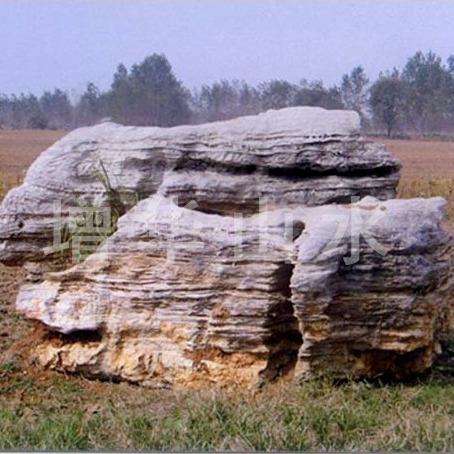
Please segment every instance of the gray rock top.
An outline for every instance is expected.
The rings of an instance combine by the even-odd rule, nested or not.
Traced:
[[[161,195],[178,199],[181,206],[196,201],[199,210],[210,213],[231,214],[237,213],[250,214],[258,212],[263,201],[277,207],[312,205],[349,202],[352,196],[374,196],[383,200],[394,197],[399,176],[400,164],[383,146],[368,142],[359,136],[359,117],[355,112],[326,110],[319,108],[295,107],[227,121],[202,125],[167,128],[143,127],[126,127],[109,122],[73,131],[42,154],[30,168],[22,186],[10,191],[0,207],[0,262],[21,264],[25,260],[44,260],[41,250],[52,243],[56,201],[60,206],[61,214],[65,216],[82,202],[102,206],[108,203],[106,191],[98,175],[105,170],[113,188],[121,193],[127,208],[158,191]]]

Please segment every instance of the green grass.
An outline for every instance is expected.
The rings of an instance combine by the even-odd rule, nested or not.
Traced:
[[[410,385],[386,385],[363,382],[349,382],[338,384],[322,381],[300,384],[278,384],[259,392],[244,391],[233,393],[217,390],[175,392],[145,389],[133,385],[90,382],[80,378],[54,374],[52,378],[42,381],[23,376],[14,367],[8,379],[0,377],[0,449],[85,450],[211,450],[260,451],[276,450],[411,451],[454,451],[454,384],[432,379]]]

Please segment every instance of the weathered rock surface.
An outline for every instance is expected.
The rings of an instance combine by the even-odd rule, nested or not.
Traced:
[[[442,342],[453,331],[453,240],[440,226],[446,201],[440,199],[393,200],[401,166],[383,147],[366,141],[359,136],[359,119],[355,113],[309,108],[292,108],[215,124],[166,129],[125,127],[109,123],[74,131],[41,155],[28,172],[23,186],[10,192],[0,208],[0,262],[25,265],[29,276],[17,298],[17,309],[27,317],[42,323],[48,330],[35,352],[40,364],[60,370],[160,386],[183,386],[203,383],[249,385],[287,376],[302,379],[329,373],[336,377],[376,376],[388,372],[400,378],[429,368]],[[59,214],[69,222],[77,220],[74,208],[112,205],[105,187],[107,178],[129,211],[119,219],[118,229],[101,248],[83,262],[63,271],[43,274],[41,263],[49,259],[45,252],[56,235],[55,202],[59,203]]]
[[[279,207],[349,202],[351,196],[374,196],[383,200],[394,197],[401,164],[383,147],[366,141],[359,136],[359,119],[357,113],[345,111],[328,111],[318,108],[299,107],[267,112],[260,115],[204,125],[169,128],[148,128],[126,127],[110,123],[79,129],[69,134],[41,155],[31,167],[22,186],[9,192],[0,208],[0,263],[21,264],[27,260],[46,260],[42,249],[52,245],[55,219],[55,202],[61,203],[61,215],[66,218],[69,210],[84,201],[92,205],[106,205],[106,190],[100,180],[99,172],[105,170],[113,188],[121,192],[128,208],[157,191],[162,195],[177,198],[180,206],[196,199],[200,211],[224,214],[240,213],[251,214],[259,211],[260,200],[267,198],[270,204]]]
[[[439,228],[445,203],[443,199],[390,200],[383,203],[370,196],[355,204],[271,210],[245,218],[205,214],[176,206],[166,198],[156,195],[140,203],[121,219],[118,231],[111,237],[103,250],[91,256],[83,263],[63,272],[50,274],[43,283],[23,285],[17,304],[18,310],[30,318],[40,321],[59,334],[50,335],[36,350],[41,364],[57,369],[164,386],[200,383],[251,385],[287,374],[299,379],[330,371],[336,376],[375,376],[389,371],[399,376],[422,371],[430,366],[442,335],[451,329],[452,254],[450,237]]]
[[[424,371],[431,366],[436,355],[440,353],[440,342],[453,335],[454,321],[454,246],[452,237],[440,228],[446,202],[443,198],[402,200],[392,200],[382,203],[367,197],[347,209],[343,207],[322,207],[317,210],[318,216],[305,218],[306,232],[295,242],[298,254],[291,282],[294,311],[299,321],[303,338],[295,373],[298,378],[330,373],[335,377],[374,377],[385,373],[400,378]],[[320,248],[327,240],[332,245],[320,256]],[[339,230],[339,222],[348,228]]]

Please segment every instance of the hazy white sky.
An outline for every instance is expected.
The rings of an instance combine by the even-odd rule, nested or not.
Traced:
[[[454,2],[408,1],[273,1],[255,0],[233,1],[137,1],[133,0],[49,1],[16,1],[0,1],[0,93],[33,92],[39,94],[45,89],[59,88],[82,91],[89,80],[103,89],[107,89],[118,63],[123,62],[127,67],[154,52],[166,54],[177,76],[189,88],[221,79],[244,79],[252,83],[278,78],[296,82],[303,78],[323,80],[328,85],[338,83],[342,74],[361,63],[371,78],[377,77],[379,71],[403,66],[408,58],[418,50],[432,50],[445,58],[454,53]]]

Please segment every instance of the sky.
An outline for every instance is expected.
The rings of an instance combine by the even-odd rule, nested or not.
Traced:
[[[40,93],[59,87],[74,94],[83,92],[87,83],[92,82],[104,90],[109,87],[118,64],[122,63],[129,67],[154,53],[165,53],[177,77],[190,89],[222,79],[241,79],[253,84],[274,79],[284,79],[296,83],[303,79],[324,81],[326,85],[339,84],[342,74],[361,64],[371,79],[376,78],[380,71],[404,66],[407,59],[417,51],[433,51],[445,59],[454,52],[454,1],[310,1],[282,0],[276,1],[254,0],[232,1],[201,0],[197,1],[92,0],[78,1],[2,0],[0,4],[0,93]]]

